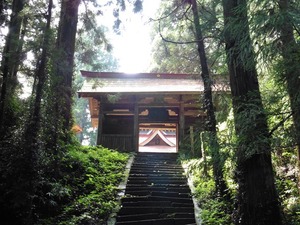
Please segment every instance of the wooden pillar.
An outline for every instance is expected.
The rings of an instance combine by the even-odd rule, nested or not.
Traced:
[[[98,122],[98,126],[97,141],[97,145],[103,144],[101,142],[102,138],[103,128],[103,119],[104,117],[103,104],[101,100],[102,99],[98,100],[99,102],[99,109]]]
[[[191,148],[192,156],[196,155],[195,154],[194,147],[194,131],[193,126],[190,126],[190,140]]]
[[[133,133],[133,145],[134,151],[138,152],[139,144],[139,110],[138,105],[136,100],[135,99],[134,108],[134,116]]]
[[[184,107],[183,103],[184,104],[182,100],[182,94],[180,97],[180,101],[179,118],[179,148],[182,144],[184,139],[184,134],[185,122],[184,111]]]

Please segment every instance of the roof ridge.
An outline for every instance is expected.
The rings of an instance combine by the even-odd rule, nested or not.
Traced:
[[[98,78],[120,78],[124,79],[131,78],[140,78],[159,79],[194,79],[199,78],[200,80],[200,74],[195,74],[175,73],[131,73],[111,72],[99,72],[87,71],[81,70],[80,72],[83,77]]]

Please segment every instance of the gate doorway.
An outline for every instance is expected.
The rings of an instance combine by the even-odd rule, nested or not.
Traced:
[[[147,152],[168,153],[174,153],[178,152],[178,125],[174,123],[167,124],[165,123],[140,123],[139,126],[139,142],[138,151],[141,152]]]

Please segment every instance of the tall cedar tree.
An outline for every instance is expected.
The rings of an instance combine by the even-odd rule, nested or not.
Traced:
[[[32,97],[34,97],[29,115],[28,121],[25,126],[24,139],[24,154],[23,159],[27,162],[24,166],[24,170],[26,170],[26,179],[28,182],[28,190],[24,190],[31,196],[34,196],[37,188],[36,186],[38,182],[38,173],[37,169],[38,161],[38,148],[39,136],[41,124],[41,106],[43,95],[43,91],[45,88],[45,84],[47,76],[46,67],[47,63],[49,46],[50,42],[50,29],[52,13],[53,1],[49,0],[48,7],[48,12],[46,16],[47,21],[44,30],[44,35],[42,45],[41,47],[42,49],[41,55],[35,72],[36,87],[32,87],[35,92]],[[26,220],[26,224],[34,224],[35,217],[33,198],[31,200],[28,204],[28,214]]]
[[[212,97],[212,81],[210,77],[205,50],[204,41],[200,24],[199,19],[198,8],[196,0],[190,0],[191,4],[193,13],[193,19],[195,30],[195,37],[197,41],[197,49],[200,61],[201,68],[202,72],[201,75],[204,85],[204,106],[207,112],[208,121],[207,128],[210,133],[210,146],[212,154],[213,162],[213,171],[216,188],[217,193],[223,196],[227,195],[226,190],[227,192],[227,186],[224,180],[223,173],[223,164],[220,155],[220,148],[217,137],[216,124],[216,119],[215,115],[213,102]]]
[[[295,130],[295,134],[296,144],[298,156],[298,165],[300,170],[300,89],[299,91],[300,83],[299,75],[300,73],[300,66],[299,62],[300,56],[300,46],[296,42],[294,36],[294,30],[292,21],[289,15],[289,11],[291,6],[291,0],[278,0],[280,11],[284,19],[281,28],[281,32],[280,39],[282,43],[282,47],[281,49],[283,60],[283,70],[284,68],[283,76],[287,83],[287,89],[290,99],[291,107],[293,115],[293,119]],[[300,191],[300,174],[299,172],[298,181],[298,187]]]
[[[46,17],[47,20],[45,26],[43,35],[43,39],[41,48],[42,50],[38,62],[34,77],[36,86],[33,87],[33,94],[34,99],[33,99],[28,121],[26,125],[25,134],[25,141],[27,146],[31,145],[33,146],[36,144],[40,127],[41,117],[41,104],[45,87],[46,77],[47,79],[47,73],[46,69],[47,65],[50,42],[51,22],[53,2],[52,0],[49,0],[48,7],[48,11]]]
[[[15,98],[15,92],[18,84],[17,77],[18,68],[20,63],[20,58],[22,47],[22,35],[21,33],[24,16],[21,12],[23,10],[26,0],[13,0],[12,7],[11,18],[9,23],[8,32],[4,48],[1,67],[2,82],[0,100],[0,136],[2,140],[7,133],[10,127],[12,127],[16,119],[15,114],[16,109],[14,104]]]
[[[57,39],[56,48],[59,51],[55,66],[53,87],[55,98],[54,109],[55,127],[54,136],[53,140],[55,145],[57,145],[59,141],[68,141],[67,135],[71,128],[72,124],[72,113],[71,109],[72,105],[72,87],[74,63],[75,41],[77,29],[78,15],[78,11],[80,0],[63,0],[61,3],[61,9],[60,20]],[[58,134],[62,132],[62,136],[60,138]]]
[[[225,28],[224,34],[225,36],[227,60],[230,78],[230,83],[234,113],[235,127],[238,143],[236,154],[237,161],[236,176],[238,187],[237,205],[235,217],[235,224],[252,225],[281,225],[282,221],[277,192],[275,187],[273,170],[271,160],[271,149],[268,132],[267,122],[261,99],[253,50],[250,38],[247,14],[247,4],[246,0],[223,0]]]

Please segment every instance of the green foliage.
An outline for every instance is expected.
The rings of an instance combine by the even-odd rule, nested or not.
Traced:
[[[91,126],[91,119],[89,113],[88,100],[84,98],[75,98],[75,103],[73,108],[73,112],[75,123],[79,125],[82,129],[82,133],[81,131],[77,136],[79,140],[79,142],[83,144],[87,144],[87,143],[92,146],[96,146],[96,138],[97,134],[96,129]]]
[[[289,98],[282,77],[282,66],[277,60],[277,64],[273,64],[271,69],[265,73],[261,80],[262,95],[268,118],[268,122],[270,129],[271,141],[273,152],[272,156],[274,169],[276,174],[275,179],[280,200],[284,214],[285,224],[294,225],[299,225],[300,223],[299,205],[300,201],[299,196],[299,191],[297,187],[297,166],[298,160],[295,145],[295,129],[293,125]]]
[[[225,202],[220,199],[213,196],[209,198],[202,199],[202,204],[199,206],[203,208],[201,212],[201,216],[203,223],[201,224],[206,225],[230,225],[234,224],[231,221],[231,216],[228,212],[228,207],[229,207],[228,203]]]
[[[64,204],[61,213],[55,217],[41,221],[41,224],[53,224],[53,223],[62,225],[95,224],[104,224],[109,215],[114,208],[117,207],[116,198],[118,190],[118,185],[123,178],[123,171],[128,159],[128,155],[99,146],[95,147],[69,146],[69,150],[63,161],[63,166],[62,171],[64,175],[61,183],[64,188],[58,188],[59,192],[66,196],[68,200]]]
[[[273,155],[273,163],[275,167],[276,173],[276,185],[283,210],[285,217],[285,224],[292,225],[300,225],[300,199],[298,190],[297,185],[297,169],[296,167],[297,163],[297,159],[295,149],[291,148],[282,149],[280,146],[277,146],[275,151]]]
[[[231,215],[233,208],[232,204],[227,202],[223,199],[217,196],[215,192],[215,183],[212,176],[203,176],[203,159],[194,159],[183,162],[186,165],[189,176],[192,179],[195,189],[193,193],[199,204],[200,210],[200,216],[203,225],[232,225],[231,219]],[[212,170],[210,169],[208,174],[212,175]]]
[[[276,184],[279,195],[283,209],[285,217],[285,224],[292,225],[300,225],[300,198],[298,192],[296,179],[295,174],[294,174],[290,172],[287,174],[278,174],[276,178]]]
[[[231,216],[233,209],[233,205],[225,200],[216,195],[215,188],[215,183],[213,178],[212,163],[211,151],[208,146],[209,139],[205,131],[200,134],[196,132],[199,140],[199,134],[201,138],[198,143],[199,147],[202,151],[204,153],[200,159],[190,159],[184,162],[187,168],[188,173],[193,181],[195,189],[193,194],[199,203],[200,211],[200,217],[203,224],[213,225],[218,224],[225,224],[232,225]],[[237,186],[233,177],[234,175],[235,162],[233,157],[236,146],[236,141],[234,128],[233,109],[225,111],[227,117],[226,121],[218,124],[218,135],[220,146],[220,155],[221,159],[224,163],[223,172],[224,178],[232,196],[235,194]]]
[[[156,16],[157,19],[154,24],[152,33],[153,39],[153,57],[150,70],[154,72],[183,73],[199,74],[201,73],[199,58],[196,45],[194,24],[192,20],[193,16],[190,5],[183,3],[186,1],[161,1],[160,9]],[[222,8],[218,2],[214,1],[198,1],[201,28],[204,39],[207,57],[207,61],[211,72],[215,74],[227,73],[224,53],[223,49],[220,44],[220,37],[221,29],[223,25],[221,13]]]
[[[116,71],[118,67],[118,61],[113,55],[108,46],[111,46],[107,39],[106,40],[105,34],[109,29],[101,25],[97,30],[92,29],[87,31],[81,28],[77,38],[77,43],[75,56],[76,66],[77,71],[83,70],[94,71]],[[73,107],[74,122],[82,128],[82,132],[78,134],[80,142],[84,144],[96,145],[96,134],[97,136],[96,128],[91,127],[91,120],[89,110],[89,104],[87,99],[82,98],[74,97],[74,101],[75,103]],[[75,73],[75,78],[73,84],[75,90],[78,91],[80,90],[85,80],[79,73]],[[89,82],[93,82],[93,88],[101,87],[104,85],[96,79],[85,79]],[[101,35],[98,34],[101,30]],[[91,19],[89,17],[85,19]],[[100,45],[102,48],[99,49]]]

